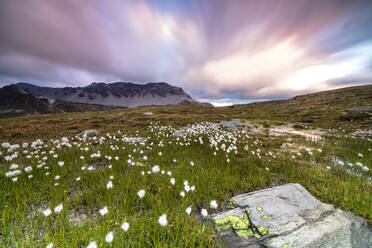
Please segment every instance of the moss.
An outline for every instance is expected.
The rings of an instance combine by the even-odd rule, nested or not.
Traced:
[[[226,230],[232,228],[238,236],[245,238],[247,238],[253,236],[258,239],[259,239],[263,236],[270,233],[267,228],[261,227],[256,228],[252,226],[250,221],[249,218],[249,213],[245,213],[243,218],[240,218],[236,216],[229,216],[223,219],[215,221],[215,226],[218,232],[219,231]]]
[[[231,228],[231,227],[236,230],[248,229],[250,227],[250,223],[249,219],[247,215],[245,215],[243,219],[236,216],[229,216],[221,220],[217,220],[215,221],[215,225],[217,230],[223,230]]]
[[[237,207],[236,206],[236,204],[234,200],[229,200],[228,205],[228,207],[233,208]]]
[[[241,237],[247,238],[253,236],[254,234],[252,230],[250,229],[246,230],[236,230],[236,234]]]
[[[268,229],[267,229],[263,227],[258,227],[258,231],[263,235],[264,235],[268,234]]]

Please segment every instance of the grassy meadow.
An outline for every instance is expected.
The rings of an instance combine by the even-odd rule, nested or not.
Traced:
[[[357,125],[339,117],[337,113],[314,122],[301,121],[304,117],[298,115],[294,120],[282,118],[279,113],[275,116],[252,113],[248,105],[220,108],[194,107],[190,106],[125,109],[117,109],[103,112],[52,114],[4,119],[0,119],[0,207],[0,247],[215,247],[224,247],[217,238],[213,224],[207,217],[230,207],[228,199],[238,194],[288,183],[299,183],[320,200],[343,210],[350,211],[367,219],[372,223],[372,142],[371,137],[355,137],[349,134],[358,129],[367,129],[369,119]],[[230,120],[240,118],[241,124],[234,129],[215,124],[225,120]],[[99,135],[83,135],[83,130],[96,129],[100,131]],[[314,135],[305,136],[297,132]],[[153,115],[143,115],[151,111]]]

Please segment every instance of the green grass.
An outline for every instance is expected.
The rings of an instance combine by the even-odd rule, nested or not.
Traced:
[[[4,157],[10,153],[1,147],[0,164],[0,247],[44,247],[51,242],[57,247],[86,247],[90,241],[96,241],[99,246],[112,247],[220,247],[213,225],[206,219],[200,217],[200,209],[205,208],[211,214],[222,211],[228,204],[228,199],[237,194],[287,183],[300,183],[321,201],[333,204],[339,208],[353,212],[372,221],[371,171],[366,172],[354,165],[353,171],[362,174],[358,177],[347,172],[347,164],[343,167],[333,165],[332,158],[337,157],[346,162],[360,162],[372,170],[372,141],[360,138],[352,139],[339,135],[327,134],[322,142],[315,143],[294,135],[269,136],[267,132],[246,135],[236,130],[209,128],[206,133],[188,136],[186,141],[171,135],[174,129],[168,127],[162,131],[158,128],[151,130],[146,122],[157,119],[163,125],[171,124],[176,129],[189,123],[228,118],[214,114],[207,114],[205,108],[197,108],[195,112],[188,112],[192,107],[180,107],[177,112],[175,108],[145,108],[92,113],[53,115],[44,115],[42,119],[34,117],[26,117],[2,120],[1,143],[9,141],[14,144],[41,138],[48,146],[43,145],[38,151],[39,158],[26,158],[35,148],[18,148],[19,156],[12,161],[5,161]],[[227,154],[220,149],[214,155],[207,138],[217,135],[236,137],[237,153],[231,152]],[[86,142],[73,139],[74,135],[93,127],[99,128],[106,139],[100,144],[92,140]],[[55,148],[56,159],[48,152],[57,145],[48,140],[65,136],[69,137],[72,147]],[[21,166],[22,173],[16,182],[4,176],[13,162]],[[120,142],[121,134],[134,137],[138,131],[138,136],[149,138],[144,145]],[[295,152],[282,149],[282,145],[289,142],[312,149],[312,156],[302,149],[298,157]],[[63,203],[63,212],[45,217],[40,211],[51,208]],[[195,191],[187,193],[183,199],[179,194],[184,188],[185,180],[196,187]],[[255,125],[274,126],[284,124],[280,121],[263,119]],[[154,165],[158,165],[166,174],[146,174]],[[168,225],[164,228],[158,224],[158,216],[167,214]],[[110,244],[105,243],[105,236],[110,231],[114,231],[114,241]],[[128,232],[124,232],[119,226],[125,221],[131,223]],[[219,209],[210,209],[209,204],[211,200],[218,200]],[[104,206],[108,207],[109,213],[102,217],[98,212]],[[143,200],[136,195],[141,188],[147,190]],[[106,188],[110,176],[114,176],[112,189]],[[37,168],[44,156],[48,157],[43,168]],[[33,171],[26,174],[22,168],[32,165]],[[149,109],[154,112],[155,117],[142,115]],[[88,155],[98,152],[102,153],[100,158],[92,158]],[[82,170],[82,166],[94,166],[94,171]],[[192,213],[189,217],[184,210],[192,205]],[[231,143],[230,139],[219,143],[220,148],[223,142],[228,147]],[[136,165],[128,165],[129,154]],[[75,223],[71,223],[72,216],[79,216]],[[170,183],[170,177],[175,177],[176,185]],[[58,166],[58,161],[65,161],[63,168]],[[81,151],[82,147],[89,147],[89,151]],[[116,139],[107,137],[107,131]],[[203,144],[199,144],[199,137],[203,138]],[[323,152],[317,152],[316,148],[321,148]],[[22,150],[27,150],[29,154],[23,154]],[[142,160],[145,154],[149,160]],[[172,172],[172,176],[167,175],[168,170]],[[32,180],[26,177],[32,173]],[[111,161],[104,156],[112,156]],[[56,175],[60,176],[59,180],[54,179]],[[191,160],[196,165],[190,166]],[[258,158],[257,149],[261,151]],[[363,159],[357,154],[362,153]]]

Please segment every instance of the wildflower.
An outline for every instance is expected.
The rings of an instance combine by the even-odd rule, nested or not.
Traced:
[[[141,200],[145,195],[145,190],[141,189],[143,190],[139,190],[137,193],[137,194]]]
[[[129,223],[128,222],[124,222],[121,226],[121,228],[125,231],[123,232],[127,232],[129,228]]]
[[[53,248],[53,243],[49,243],[46,247],[47,248]]]
[[[115,177],[111,175],[109,178],[111,180],[115,179],[113,178]]]
[[[166,226],[167,224],[168,223],[166,214],[161,215],[158,219],[158,223],[162,226]]]
[[[155,165],[157,166],[152,167],[152,172],[154,173],[158,173],[160,170],[159,166]]]
[[[113,232],[112,231],[110,232],[106,235],[105,240],[107,243],[111,243],[113,240]]]
[[[49,208],[45,210],[41,213],[43,213],[45,217],[48,217],[52,212]]]
[[[357,163],[355,164],[361,168],[363,168],[363,164],[359,162],[355,162]]]
[[[327,166],[326,169],[329,170],[332,168],[329,166]]]
[[[13,170],[17,169],[19,166],[16,164],[11,164],[10,169]]]
[[[29,179],[33,178],[33,175],[29,175],[28,177]]]
[[[162,152],[159,152],[158,155],[161,156],[162,156]]]
[[[105,207],[99,210],[99,213],[103,216],[107,214],[108,213],[108,209],[105,205]]]
[[[363,158],[363,154],[359,153],[358,152],[358,156],[362,158]]]
[[[212,200],[210,203],[210,208],[215,209],[217,209],[218,205],[216,201],[217,200]]]
[[[194,166],[194,162],[192,160],[190,163],[191,166]]]
[[[186,212],[189,216],[191,213],[192,209],[193,208],[189,207],[187,209],[186,207]]]
[[[167,173],[168,176],[171,176],[172,174],[171,170],[170,172],[169,170]]]
[[[80,181],[81,179],[82,178],[78,177],[77,176],[76,181]]]
[[[56,213],[60,213],[62,211],[63,207],[63,205],[61,204],[59,205],[54,208],[54,212]]]
[[[205,209],[201,209],[201,214],[203,217],[207,217],[208,215],[208,211]]]
[[[97,245],[95,241],[93,241],[89,243],[87,247],[88,248],[97,248]]]
[[[13,177],[15,178],[12,178],[13,182],[15,182],[19,179],[17,177]]]
[[[32,167],[30,166],[29,166],[24,169],[26,173],[28,173],[32,171]]]
[[[55,175],[55,180],[61,179],[60,178],[60,176],[58,174],[56,177]]]
[[[188,193],[190,191],[190,187],[191,186],[187,185],[185,186],[184,187],[185,191]]]
[[[111,189],[113,186],[112,180],[111,182],[110,180],[107,184],[107,189]]]
[[[64,161],[59,161],[58,164],[61,168],[64,164]]]
[[[190,190],[193,191],[195,190],[195,185],[194,185],[190,187]]]
[[[175,185],[175,178],[171,178],[170,181],[171,184],[174,185]]]
[[[181,191],[180,194],[181,197],[185,197],[185,192],[183,191]]]
[[[363,165],[362,170],[368,172],[369,170],[369,168],[365,166],[364,167]]]

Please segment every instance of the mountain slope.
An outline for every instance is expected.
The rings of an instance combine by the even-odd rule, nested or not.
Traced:
[[[109,106],[131,107],[159,105],[178,105],[185,101],[192,104],[200,105],[200,103],[187,94],[180,88],[164,83],[156,83],[138,84],[122,82],[110,83],[112,84],[100,83],[93,83],[85,87],[68,87],[62,88],[40,87],[35,85],[24,83],[18,83],[17,86],[26,91],[37,96],[45,96],[50,98],[72,102],[95,104],[99,104]]]
[[[36,96],[27,92],[21,88],[20,88],[15,85],[11,85],[0,88],[0,118],[14,117],[19,116],[38,114],[54,113],[71,112],[77,112],[98,111],[112,109],[112,107],[103,106],[99,105],[88,104],[72,103],[60,100],[51,99],[46,97]]]
[[[346,128],[347,126],[372,127],[372,85],[359,86],[336,89],[298,96],[292,98],[287,100],[279,100],[253,103],[241,105],[234,105],[235,111],[243,111],[245,118],[270,119],[288,121],[292,121],[308,123],[316,123],[322,126],[329,127],[338,127],[342,126]]]

